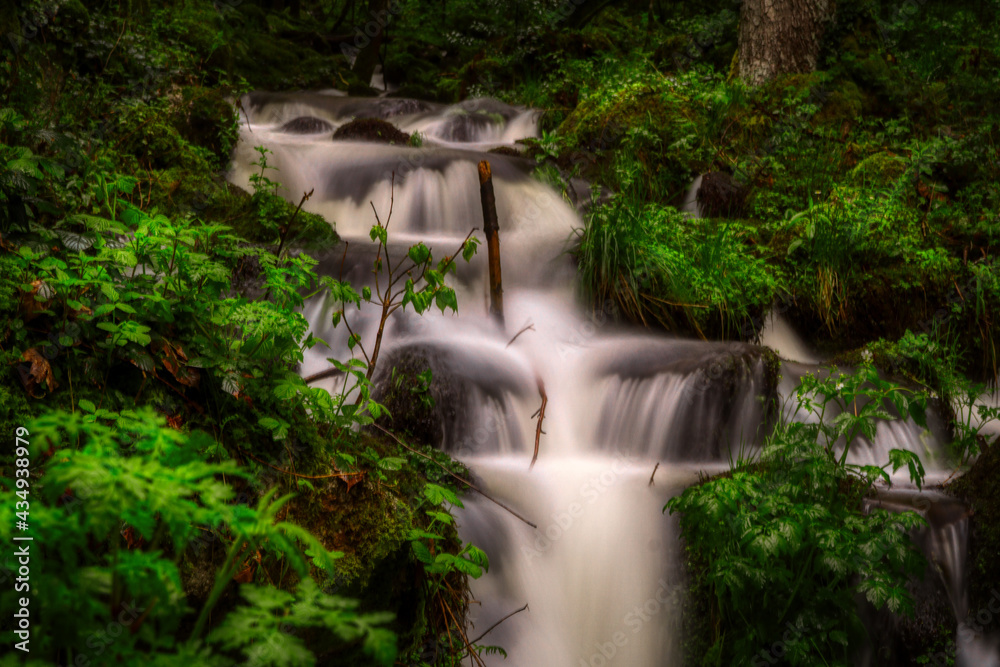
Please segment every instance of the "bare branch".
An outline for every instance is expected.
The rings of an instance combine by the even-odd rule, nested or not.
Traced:
[[[538,417],[536,428],[535,444],[533,456],[529,468],[530,471],[536,462],[539,450],[540,438],[542,434],[542,424],[544,419],[547,402],[547,396],[542,378],[538,377],[537,380],[538,389],[541,396],[541,405],[537,413]]]
[[[531,522],[526,519],[502,503],[493,498],[477,487],[470,482],[457,475],[433,458],[407,445],[393,433],[378,424],[373,423],[372,425],[391,437],[401,446],[411,452],[428,460],[437,465],[452,477],[489,500],[533,528],[537,528],[537,524]]]

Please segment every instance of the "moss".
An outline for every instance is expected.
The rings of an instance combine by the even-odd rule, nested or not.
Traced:
[[[508,146],[500,146],[491,149],[487,152],[489,153],[518,158],[524,157],[524,155],[521,151],[514,147]]]
[[[626,183],[638,185],[653,200],[666,201],[688,186],[694,173],[703,169],[696,152],[675,149],[677,143],[697,132],[699,109],[693,104],[682,99],[667,85],[619,84],[615,83],[583,100],[556,129],[568,149],[565,153],[582,150],[595,154],[593,173],[585,173],[584,177],[620,191]],[[629,146],[627,151],[618,150],[625,145]],[[639,178],[624,176],[627,172]]]
[[[334,140],[354,140],[402,145],[408,144],[410,136],[397,128],[390,122],[375,118],[359,118],[351,121],[339,127],[333,134]]]
[[[10,380],[0,383],[0,425],[6,434],[14,434],[17,428],[25,425],[37,416],[38,412],[37,407],[30,404],[26,394],[18,389],[18,383],[13,380],[16,370],[7,370],[5,376]],[[0,360],[7,362],[16,362],[15,355],[2,354]],[[3,456],[12,455],[13,449],[9,448],[4,452]],[[11,476],[13,471],[7,471]]]
[[[695,667],[717,664],[720,657],[718,653],[721,645],[717,644],[719,639],[717,629],[719,622],[712,588],[707,579],[707,567],[703,556],[695,550],[685,545],[685,572],[687,585],[684,591],[681,616],[682,622],[682,665],[686,667]]]
[[[413,526],[413,512],[406,504],[385,489],[375,480],[365,479],[352,486],[338,479],[333,479],[318,487],[315,492],[303,495],[293,501],[288,518],[307,528],[330,550],[341,551],[345,556],[337,564],[340,585],[366,587],[377,564],[396,553],[407,541],[407,533]]]
[[[444,435],[444,430],[439,414],[434,410],[435,402],[430,393],[430,386],[426,379],[432,368],[426,357],[416,354],[403,354],[386,360],[387,368],[393,369],[387,373],[380,373],[373,388],[373,397],[385,406],[391,415],[387,425],[395,431],[407,434],[416,441],[428,445],[435,446],[442,442]]]
[[[845,80],[836,83],[826,97],[822,107],[813,119],[817,125],[830,125],[840,128],[846,123],[853,123],[859,120],[862,114],[864,103],[864,99],[859,88],[853,81]]]
[[[869,156],[860,161],[849,173],[848,182],[854,185],[881,188],[887,187],[893,183],[902,176],[906,168],[905,160],[894,154],[887,152],[880,152]]]

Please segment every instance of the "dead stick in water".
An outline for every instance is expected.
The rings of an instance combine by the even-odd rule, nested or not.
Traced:
[[[531,522],[526,519],[502,503],[493,498],[468,481],[449,470],[443,465],[431,457],[407,445],[394,434],[378,424],[374,423],[371,425],[393,438],[397,443],[409,451],[427,459],[437,465],[451,476],[460,482],[500,507],[533,528],[537,529],[537,524]]]
[[[661,463],[657,462],[652,472],[649,482],[648,486],[652,486],[655,474],[660,464]]]
[[[529,470],[531,470],[536,462],[539,450],[540,437],[542,433],[542,424],[544,419],[547,402],[547,396],[543,381],[539,377],[537,380],[538,388],[541,398],[541,405],[538,412],[538,418],[536,428],[535,447]]]
[[[510,347],[510,345],[514,343],[520,335],[529,330],[535,331],[534,325],[531,322],[524,327],[509,341],[505,347],[505,349]]]
[[[485,231],[487,243],[490,289],[490,314],[498,320],[502,326],[504,321],[502,284],[499,241],[498,234],[499,230],[494,189],[492,179],[491,169],[488,161],[484,160],[478,163],[479,178],[481,186],[481,198]]]
[[[496,622],[480,635],[471,641],[470,644],[475,644],[506,620],[511,617],[519,613],[528,609],[528,604],[526,603],[523,607],[508,614]]]

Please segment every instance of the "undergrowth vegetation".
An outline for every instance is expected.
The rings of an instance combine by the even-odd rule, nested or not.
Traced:
[[[310,254],[336,244],[335,224],[279,196],[280,178],[259,146],[249,193],[227,182],[248,90],[338,89],[360,96],[377,93],[350,68],[371,19],[355,1],[192,0],[182,3],[22,0],[0,7],[0,312],[0,421],[6,434],[22,433],[27,445],[0,453],[0,503],[31,505],[33,664],[272,665],[457,665],[503,649],[467,645],[468,581],[489,566],[484,552],[459,540],[453,516],[467,471],[446,456],[370,427],[386,410],[370,396],[386,315],[398,308],[455,310],[459,304],[443,278],[477,250],[474,238],[446,258],[417,243],[398,266],[381,266],[390,288],[380,293],[318,275]],[[954,463],[982,462],[954,487],[984,521],[973,540],[974,604],[989,599],[985,584],[999,576],[995,462],[981,426],[1000,412],[973,403],[1000,369],[1000,161],[1000,5],[994,0],[955,3],[839,2],[817,70],[750,87],[732,76],[740,3],[406,0],[387,4],[379,62],[398,95],[445,102],[486,95],[540,109],[541,137],[525,142],[538,176],[570,192],[577,178],[593,187],[575,252],[584,300],[635,323],[701,339],[758,340],[770,311],[780,311],[817,349],[858,372],[807,379],[759,453],[669,502],[681,518],[702,625],[687,647],[691,664],[850,664],[865,639],[857,602],[905,614],[913,605],[905,582],[922,566],[908,536],[923,524],[915,514],[867,510],[872,486],[903,470],[920,486],[924,469],[914,453],[894,449],[888,461],[866,466],[852,458],[880,421],[921,417],[928,405],[947,419]],[[333,318],[347,329],[362,302],[382,307],[378,343],[370,351],[351,333],[354,361],[330,360],[343,387],[332,393],[304,382],[297,370],[307,350],[323,343],[310,335],[300,307],[321,295],[340,305]],[[387,223],[377,216],[370,233],[381,263],[388,241]],[[16,592],[5,585],[0,604],[13,609]],[[0,536],[11,545],[16,524],[5,522]]]
[[[488,565],[484,552],[459,540],[449,509],[459,506],[464,469],[445,455],[364,428],[385,412],[370,396],[371,362],[330,360],[344,379],[340,393],[309,386],[296,371],[305,351],[321,342],[310,335],[301,307],[309,297],[326,294],[347,311],[373,299],[372,293],[318,274],[307,249],[326,249],[338,240],[330,222],[282,199],[266,149],[260,148],[250,194],[229,186],[225,176],[239,135],[236,99],[252,87],[291,85],[330,86],[347,61],[327,58],[289,36],[306,23],[249,5],[240,9],[198,1],[179,8],[73,2],[24,2],[3,13],[5,39],[0,88],[0,272],[0,359],[5,369],[0,391],[0,422],[25,445],[2,453],[2,502],[23,510],[33,547],[30,664],[285,665],[458,664],[463,654],[492,649],[460,643],[468,601],[466,578],[480,576]],[[409,253],[412,280],[397,286],[400,307],[456,309],[455,294],[443,281],[456,264],[418,243]],[[298,62],[261,67],[261,53],[300,53]],[[4,609],[14,608],[18,592],[6,585],[0,597]],[[376,219],[371,236],[386,244],[386,224]],[[1,532],[10,544],[18,529],[7,521]],[[471,258],[476,239],[469,239],[458,254]],[[4,655],[4,664],[20,664],[15,652]],[[19,641],[5,628],[5,647]],[[16,572],[4,565],[5,582]]]
[[[908,576],[921,573],[923,559],[910,540],[909,533],[925,523],[917,513],[870,509],[864,503],[874,484],[903,468],[919,487],[925,474],[919,458],[910,451],[893,449],[884,465],[867,465],[851,461],[850,450],[869,446],[879,422],[911,416],[923,424],[926,398],[881,379],[872,364],[862,364],[856,373],[804,378],[789,409],[755,456],[733,462],[731,472],[693,486],[667,504],[671,513],[679,511],[689,554],[707,587],[710,646],[701,646],[704,656],[688,655],[692,665],[768,665],[780,660],[789,665],[855,665],[859,648],[865,645],[866,633],[854,597],[860,593],[874,608],[886,607],[894,613],[912,612],[914,602],[906,586]]]

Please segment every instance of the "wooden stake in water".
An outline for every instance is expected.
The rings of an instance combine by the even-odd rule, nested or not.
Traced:
[[[482,160],[478,165],[485,233],[487,242],[490,288],[490,313],[502,326],[504,322],[503,301],[499,240],[498,234],[499,230],[495,197],[490,166],[488,161]]]

